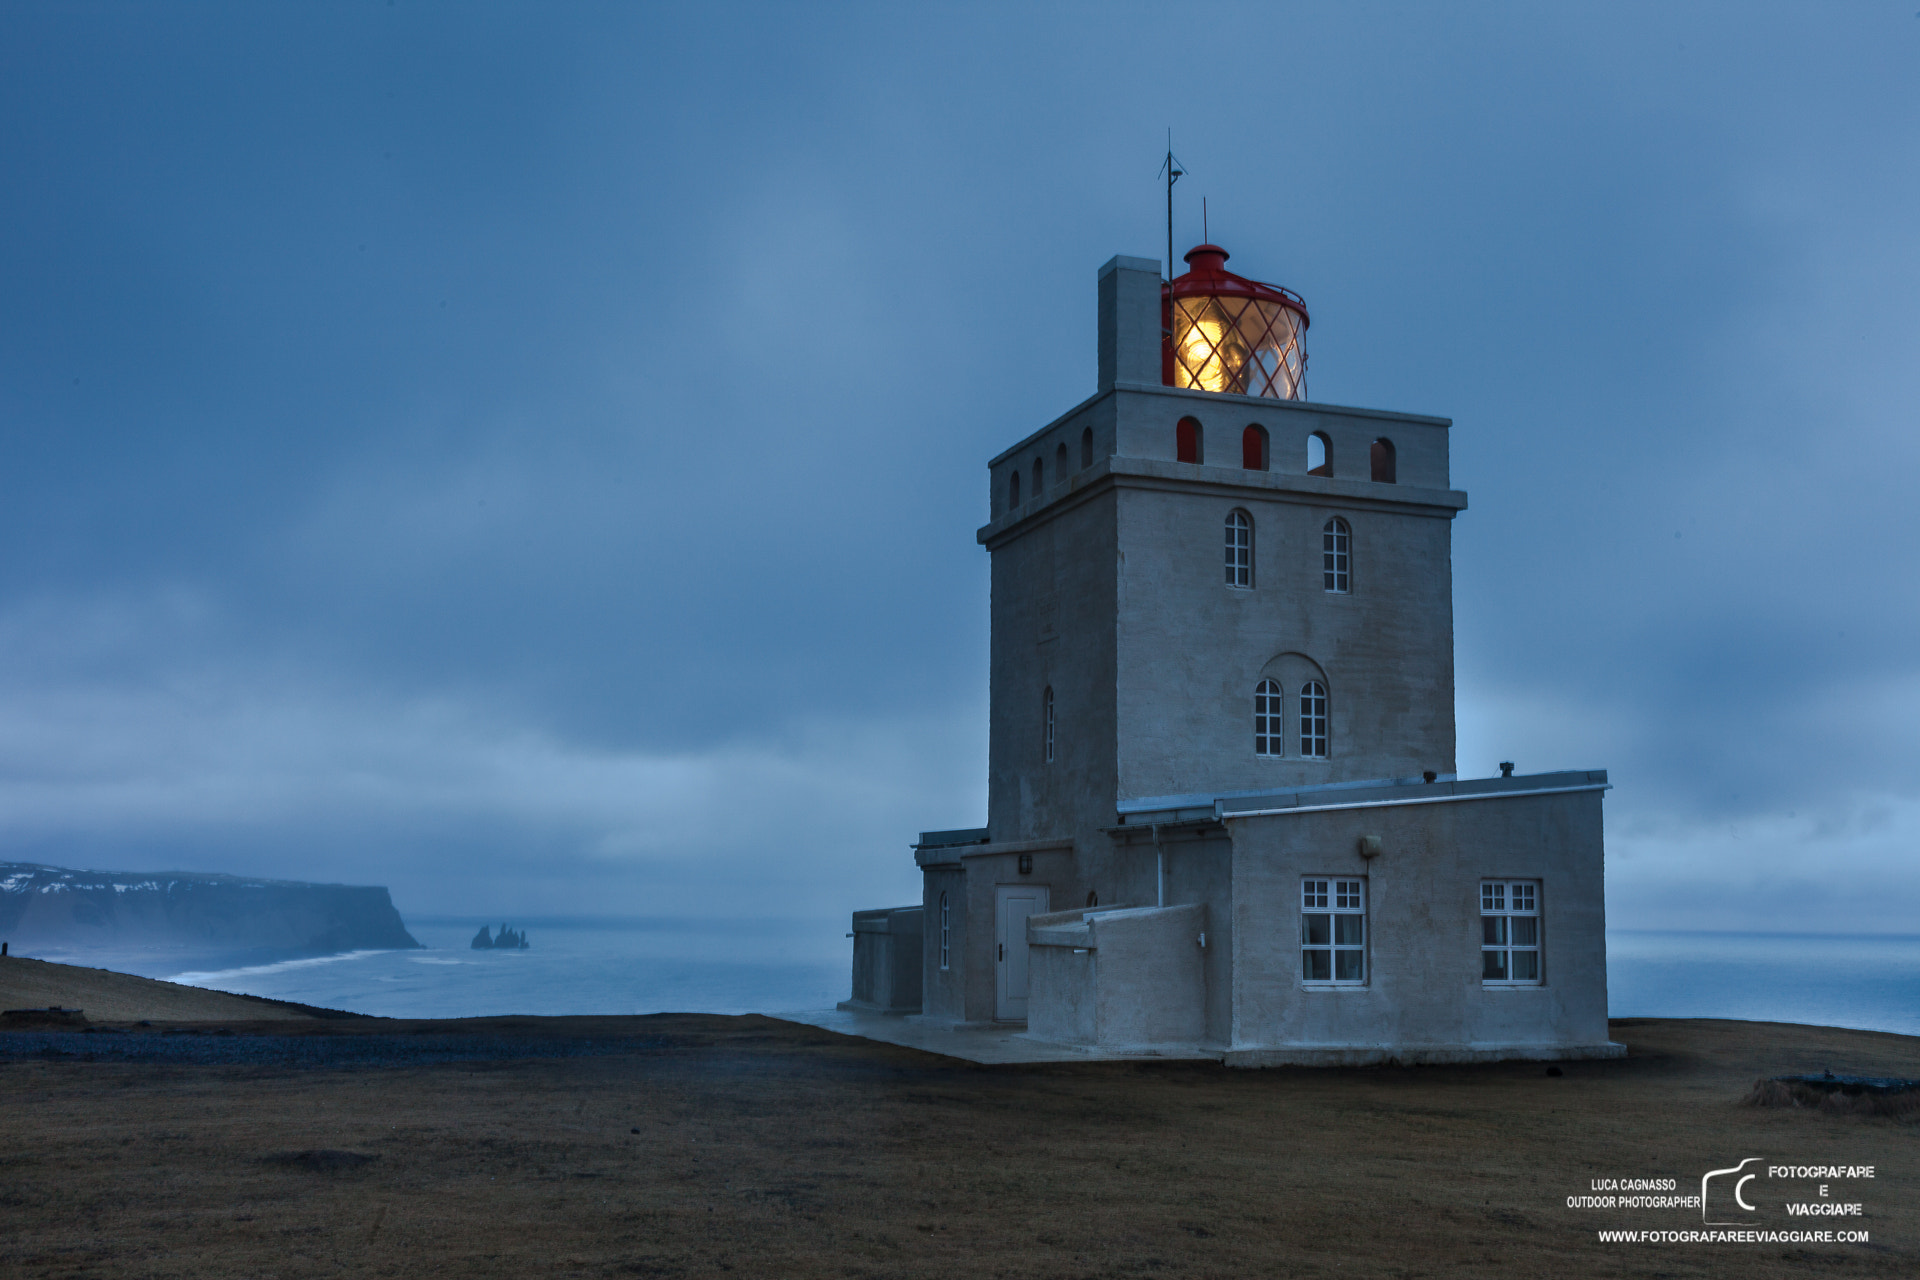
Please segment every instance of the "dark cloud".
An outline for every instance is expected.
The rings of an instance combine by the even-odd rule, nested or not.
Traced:
[[[695,904],[717,890],[824,911],[912,894],[903,846],[917,828],[981,820],[985,692],[984,460],[1092,389],[1093,269],[1113,252],[1163,252],[1155,167],[1167,124],[1186,163],[1178,239],[1197,240],[1199,196],[1239,267],[1307,295],[1315,398],[1454,416],[1455,482],[1474,498],[1455,529],[1463,768],[1611,766],[1617,910],[1648,914],[1668,883],[1736,883],[1751,922],[1795,900],[1793,857],[1912,846],[1917,758],[1913,473],[1920,254],[1910,19],[1749,8],[1735,30],[1709,13],[1415,13],[1064,8],[1028,15],[754,6],[702,11],[401,6],[15,7],[0,19],[0,158],[7,234],[0,238],[0,837],[7,856],[393,882],[414,910],[476,909],[513,894]],[[1920,881],[1887,862],[1880,897],[1920,903]]]

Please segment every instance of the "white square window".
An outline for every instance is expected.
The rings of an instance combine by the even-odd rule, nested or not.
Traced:
[[[1481,887],[1482,976],[1485,986],[1538,986],[1542,981],[1539,881],[1483,881]]]
[[[1366,980],[1366,883],[1363,878],[1309,877],[1302,879],[1301,952],[1302,957],[1301,976],[1304,984],[1316,986],[1362,986]]]

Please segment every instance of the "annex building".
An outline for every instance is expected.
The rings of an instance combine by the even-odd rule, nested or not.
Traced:
[[[989,518],[976,537],[991,555],[991,717],[987,825],[922,833],[913,851],[925,884],[920,906],[855,913],[854,1008],[949,1024],[1025,1024],[1027,1037],[1097,1052],[1198,1049],[1240,1065],[1617,1056],[1607,1034],[1602,770],[1458,779],[1455,758],[1451,529],[1468,500],[1450,481],[1448,419],[1314,403],[1304,398],[1307,309],[1298,295],[1227,272],[1225,249],[1203,244],[1185,255],[1191,271],[1168,283],[1155,260],[1116,256],[1098,274],[1098,384],[1092,396],[991,460]]]

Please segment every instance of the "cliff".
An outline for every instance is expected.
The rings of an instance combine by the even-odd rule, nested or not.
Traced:
[[[187,949],[321,954],[362,949],[407,949],[421,946],[407,931],[385,887],[310,884],[214,874],[79,871],[28,863],[0,863],[0,935],[16,953],[46,948],[120,952],[150,949]]]

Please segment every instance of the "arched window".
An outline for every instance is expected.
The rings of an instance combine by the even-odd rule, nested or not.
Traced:
[[[1267,431],[1259,424],[1251,424],[1243,430],[1243,469],[1265,471],[1269,469],[1269,439]]]
[[[950,966],[950,921],[949,900],[947,892],[943,891],[940,895],[938,905],[939,965],[940,970],[948,970]]]
[[[1061,484],[1066,481],[1069,470],[1069,462],[1067,446],[1063,442],[1056,446],[1054,468],[1055,484]]]
[[[1194,417],[1184,417],[1177,423],[1176,433],[1177,461],[1197,464],[1203,462],[1203,440],[1201,424]]]
[[[1097,891],[1090,890],[1087,896],[1086,906],[1089,908],[1097,907],[1098,903]]]
[[[1009,510],[1017,509],[1021,504],[1021,477],[1019,469],[1015,467],[1010,473],[1008,494]]]
[[[1382,437],[1373,441],[1370,452],[1371,466],[1371,479],[1376,482],[1396,483],[1397,468],[1395,447],[1389,439]]]
[[[1254,703],[1254,741],[1256,757],[1281,757],[1284,753],[1284,733],[1282,717],[1282,689],[1274,680],[1261,680],[1256,688]]]
[[[1032,465],[1032,498],[1037,501],[1041,499],[1045,493],[1044,476],[1044,464],[1042,458],[1036,457]]]
[[[1043,697],[1043,713],[1044,731],[1043,742],[1044,760],[1050,764],[1055,758],[1055,702],[1054,693],[1050,686],[1045,689]]]
[[[1314,432],[1309,436],[1307,444],[1307,475],[1332,476],[1332,453],[1330,438],[1324,432]]]
[[[1301,689],[1299,706],[1300,754],[1309,758],[1325,758],[1329,755],[1328,744],[1328,700],[1325,687],[1317,681],[1308,681]]]
[[[1253,525],[1251,517],[1244,511],[1235,509],[1227,517],[1225,527],[1225,582],[1228,587],[1250,589],[1253,585]]]
[[[1323,580],[1324,590],[1331,593],[1349,593],[1351,588],[1351,532],[1346,520],[1334,516],[1323,525]]]
[[[1093,433],[1091,427],[1086,427],[1081,434],[1081,457],[1080,464],[1082,469],[1089,467],[1093,464],[1094,456]]]

